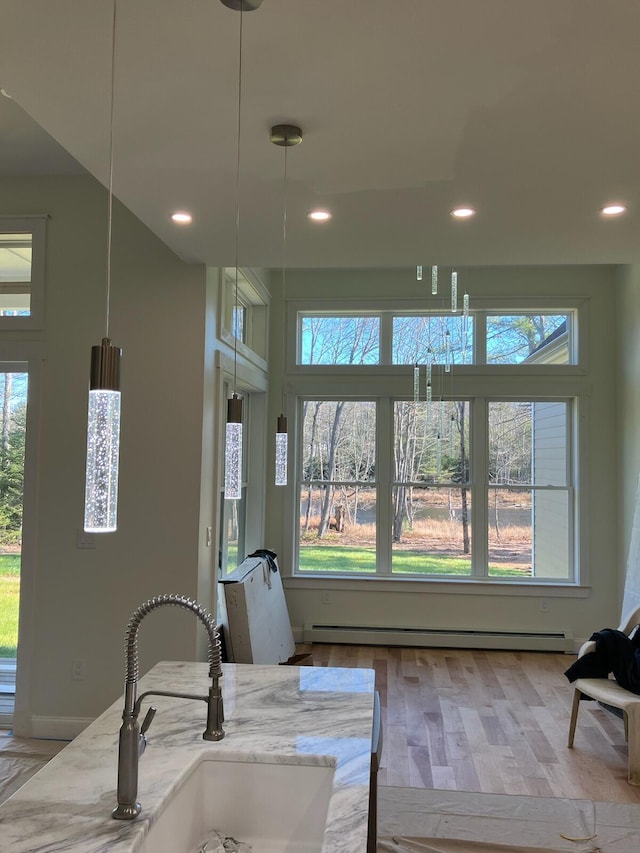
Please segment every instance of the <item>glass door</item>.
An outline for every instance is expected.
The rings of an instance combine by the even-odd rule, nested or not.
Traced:
[[[0,372],[0,723],[10,723],[14,705],[22,545],[23,492],[27,402],[28,373],[5,371]]]

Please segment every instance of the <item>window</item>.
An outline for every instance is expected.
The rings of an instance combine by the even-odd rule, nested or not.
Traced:
[[[575,486],[580,465],[577,440],[579,399],[574,378],[578,309],[533,312],[507,309],[503,311],[479,309],[470,316],[410,311],[299,312],[298,317],[298,364],[323,371],[298,382],[297,520],[295,573],[420,579],[455,578],[505,583],[575,583],[579,508]],[[413,369],[420,364],[420,396],[413,399]],[[539,378],[554,375],[552,384]],[[305,383],[316,391],[304,394]],[[447,347],[455,354],[447,362]]]
[[[380,321],[378,317],[339,315],[334,316],[312,315],[305,315],[300,318],[300,352],[299,363],[311,365],[350,365],[354,364],[367,365],[379,363]]]
[[[569,446],[572,405],[568,400],[498,401],[475,399],[415,403],[411,400],[302,400],[301,476],[298,490],[299,572],[374,574],[392,576],[493,578],[572,581],[571,544],[574,511]],[[490,452],[475,459],[470,448],[488,446]],[[392,421],[384,428],[385,411]],[[478,434],[472,441],[472,423]],[[388,529],[380,520],[388,519]]]
[[[392,532],[391,569],[393,574],[434,574],[471,575],[471,500],[469,476],[469,401],[442,401],[432,403],[394,402],[393,447],[394,473],[391,493],[392,511]]]
[[[401,313],[382,310],[371,314],[339,313],[328,314],[299,312],[297,327],[298,347],[297,364],[315,366],[401,364],[504,365],[564,365],[577,363],[574,354],[575,312],[550,313],[543,310],[524,313],[500,313],[479,308],[465,316],[461,313],[443,312]]]
[[[44,261],[44,217],[33,217],[21,219],[6,219],[0,216],[0,328],[34,328],[41,324],[42,316]]]
[[[266,369],[268,314],[269,294],[259,278],[249,270],[237,270],[233,268],[221,269],[218,287],[218,337],[232,348],[237,347],[242,356],[261,369]]]
[[[491,314],[486,317],[487,364],[559,363],[571,363],[569,340],[570,316],[565,315],[542,314]]]
[[[454,364],[471,364],[473,359],[473,318],[460,315],[437,315],[432,314],[415,316],[393,316],[392,359],[393,364],[446,364],[448,356]]]
[[[570,579],[569,531],[572,514],[570,482],[569,426],[570,405],[562,401],[502,401],[488,403],[488,440],[489,444],[488,507],[489,576],[501,575],[501,567],[508,566],[524,574],[549,578]]]
[[[377,492],[376,469],[376,404],[370,401],[305,400],[302,405],[303,447],[302,483],[299,492],[299,516],[300,568],[305,571],[335,571],[367,573],[376,571]]]

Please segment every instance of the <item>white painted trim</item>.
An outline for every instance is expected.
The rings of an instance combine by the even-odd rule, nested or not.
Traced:
[[[291,577],[282,576],[285,589],[300,590],[330,590],[388,594],[392,592],[403,592],[409,594],[452,594],[502,596],[560,598],[589,598],[592,593],[591,587],[571,583],[529,582],[482,578],[462,578],[456,579],[431,577],[419,580],[414,578],[403,579],[374,576],[355,578],[351,575],[335,576],[310,574]]]
[[[92,718],[32,716],[30,720],[30,728],[31,732],[30,737],[35,738],[59,740],[72,740],[93,722]]]

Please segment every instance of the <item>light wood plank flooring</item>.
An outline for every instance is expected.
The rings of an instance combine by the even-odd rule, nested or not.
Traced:
[[[298,647],[298,651],[311,651],[315,665],[374,668],[381,699],[384,743],[378,785],[552,797],[584,798],[602,802],[640,803],[640,789],[627,785],[627,751],[622,720],[592,702],[582,702],[573,750],[566,748],[572,689],[563,674],[574,658],[563,654],[449,649],[427,649],[313,644]]]

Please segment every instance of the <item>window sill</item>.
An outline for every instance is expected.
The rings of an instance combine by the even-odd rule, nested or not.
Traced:
[[[564,582],[512,581],[465,578],[455,579],[428,578],[423,580],[379,577],[360,577],[356,579],[351,576],[295,576],[282,578],[285,589],[311,590],[311,589],[352,591],[420,593],[426,592],[444,594],[508,596],[527,596],[531,595],[562,598],[588,598],[591,592],[591,586]]]

